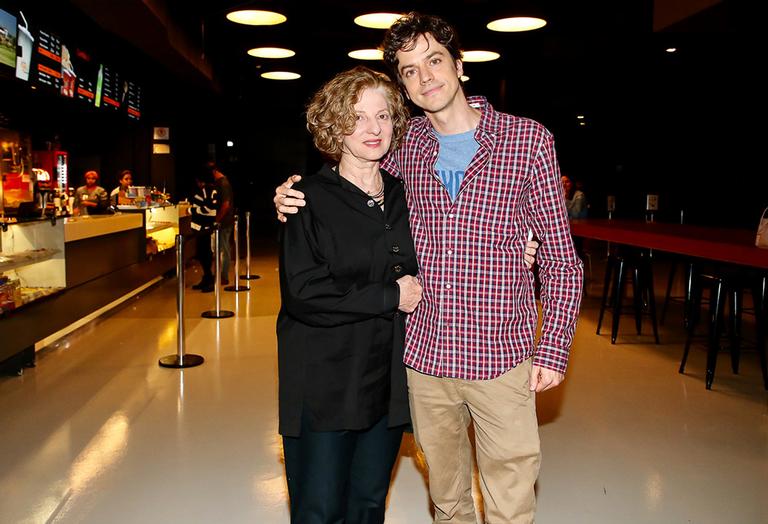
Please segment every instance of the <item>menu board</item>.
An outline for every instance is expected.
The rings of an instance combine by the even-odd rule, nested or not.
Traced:
[[[132,81],[126,81],[127,88],[125,100],[125,106],[128,118],[135,120],[139,120],[141,117],[142,93],[141,86]]]
[[[0,8],[0,66],[6,66],[12,68],[16,68],[16,40],[17,30],[16,17],[5,11]]]
[[[77,75],[75,93],[75,98],[90,105],[94,105],[96,94],[96,88],[99,66],[93,59],[91,55],[80,48],[76,48],[72,56],[72,58]]]
[[[121,102],[122,97],[121,94],[122,85],[120,75],[116,70],[106,65],[102,65],[99,72],[99,76],[101,81],[101,88],[100,93],[101,97],[101,101],[100,105],[109,110],[119,111],[122,105]]]
[[[10,13],[0,8],[0,77],[7,66],[8,76],[24,81],[30,81],[33,87],[56,93],[63,97],[70,98],[94,107],[103,108],[107,111],[126,115],[129,119],[140,120],[142,111],[142,88],[140,84],[127,78],[111,65],[94,56],[84,47],[77,46],[68,38],[62,38],[56,33],[42,29],[34,30],[22,12]]]
[[[62,45],[60,39],[55,35],[46,31],[40,30],[38,34],[37,44],[35,56],[36,70],[36,83],[41,86],[46,87],[60,91],[62,83]]]

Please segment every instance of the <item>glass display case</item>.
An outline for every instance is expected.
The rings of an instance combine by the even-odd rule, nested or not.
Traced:
[[[41,220],[37,221],[8,224],[2,228],[0,236],[0,314],[23,306],[29,303],[62,290],[66,287],[66,275],[64,225],[63,221]]]

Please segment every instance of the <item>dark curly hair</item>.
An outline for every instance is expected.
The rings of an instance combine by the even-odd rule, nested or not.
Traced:
[[[393,133],[390,151],[397,148],[407,128],[409,116],[399,89],[385,74],[377,72],[363,66],[358,66],[352,69],[338,74],[320,88],[310,101],[307,108],[307,128],[312,135],[315,146],[328,159],[338,162],[341,156],[342,136],[352,133],[355,128],[355,112],[354,107],[365,89],[380,89],[386,98],[392,121]]]
[[[448,50],[454,60],[461,60],[462,56],[460,43],[456,31],[448,22],[437,16],[420,14],[416,12],[409,12],[392,25],[385,35],[382,45],[385,63],[399,83],[402,84],[398,68],[398,60],[395,54],[399,51],[409,51],[415,48],[417,40],[420,36],[430,33],[434,39]]]

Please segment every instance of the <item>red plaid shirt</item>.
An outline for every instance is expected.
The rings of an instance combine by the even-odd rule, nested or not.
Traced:
[[[496,378],[534,354],[534,364],[564,373],[578,315],[582,290],[583,266],[573,247],[552,135],[538,122],[494,111],[483,97],[470,97],[469,103],[483,112],[474,135],[480,146],[469,166],[454,203],[434,170],[439,146],[428,118],[414,117],[401,147],[381,163],[383,168],[405,179],[410,221],[424,288],[423,300],[408,320],[404,363],[423,374],[472,380]],[[538,316],[532,272],[525,267],[523,255],[529,229],[542,242],[536,256],[541,283],[542,333],[537,346],[535,340]]]

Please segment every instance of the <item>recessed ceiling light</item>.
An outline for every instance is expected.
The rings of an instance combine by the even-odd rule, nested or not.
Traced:
[[[670,53],[674,53],[678,50],[676,48],[672,47],[666,49],[666,52]]]
[[[248,25],[276,25],[286,21],[287,17],[277,12],[256,10],[239,10],[228,13],[225,17],[229,20],[236,23]]]
[[[586,126],[586,123],[584,122],[579,122],[579,125],[582,126]]]
[[[495,60],[500,58],[500,54],[495,52],[490,51],[476,50],[470,51],[463,51],[463,62],[485,62]]]
[[[251,56],[262,58],[271,58],[275,59],[280,58],[286,58],[294,56],[296,53],[292,50],[283,48],[271,47],[261,47],[250,49],[247,53]]]
[[[577,115],[577,119],[582,120],[585,118],[584,115]]]
[[[363,27],[378,29],[387,29],[404,15],[400,14],[392,13],[370,13],[359,16],[354,19],[354,23]]]
[[[507,18],[495,20],[487,24],[487,28],[493,31],[504,32],[519,32],[535,30],[545,26],[548,23],[544,19],[532,17],[510,17],[512,18]]]
[[[229,140],[227,141],[226,142],[226,146],[230,148],[234,146],[234,142],[230,140]]]
[[[460,78],[460,79],[462,82],[466,82],[471,78],[466,75],[462,75]]]
[[[260,76],[266,79],[275,80],[293,80],[297,79],[301,77],[301,75],[296,73],[291,72],[279,71],[273,71],[271,72],[266,72],[261,74]]]
[[[349,57],[360,60],[383,60],[383,51],[376,49],[361,49],[359,50],[355,50],[348,53]]]

